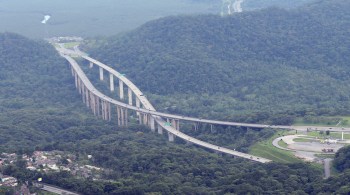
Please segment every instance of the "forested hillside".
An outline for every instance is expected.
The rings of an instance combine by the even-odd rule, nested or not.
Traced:
[[[315,115],[334,115],[349,114],[350,102],[350,78],[349,74],[350,48],[349,32],[350,2],[343,0],[321,1],[301,8],[288,11],[282,9],[272,8],[260,11],[237,14],[227,17],[213,15],[168,17],[148,23],[122,37],[113,37],[108,39],[106,44],[90,51],[93,56],[108,64],[112,65],[130,78],[143,90],[151,94],[150,98],[160,110],[209,117],[233,119],[239,117],[247,121],[263,121],[286,124],[293,120],[280,121],[273,119],[273,116],[284,115],[294,116]],[[257,115],[266,116],[261,118]]]
[[[191,145],[187,145],[179,140],[175,144],[167,142],[165,137],[151,133],[146,127],[138,126],[132,126],[127,129],[121,129],[117,127],[115,121],[109,123],[95,117],[85,107],[74,86],[74,82],[67,64],[48,43],[34,41],[15,34],[6,33],[0,35],[0,135],[0,152],[30,153],[35,150],[59,150],[68,151],[81,156],[89,154],[94,156],[93,164],[111,170],[104,176],[114,182],[97,182],[74,178],[66,172],[44,175],[40,173],[33,173],[20,166],[15,165],[0,168],[4,173],[15,176],[22,182],[43,177],[44,181],[87,194],[131,194],[149,192],[161,192],[165,194],[213,193],[218,192],[258,192],[263,190],[286,191],[282,188],[289,186],[287,181],[278,182],[280,187],[268,189],[263,183],[277,180],[279,176],[272,174],[272,170],[277,171],[285,176],[295,176],[290,180],[297,181],[301,178],[306,178],[311,181],[317,181],[320,177],[319,171],[310,168],[306,165],[261,165],[241,159],[228,156],[221,156]],[[263,171],[260,185],[251,179],[250,175]],[[241,132],[239,136],[231,134],[231,143],[236,141],[252,132]],[[291,186],[285,189],[294,190],[304,189],[301,183],[296,186]]]
[[[87,139],[110,132],[114,129],[109,125],[86,114],[87,110],[82,105],[79,97],[75,90],[74,85],[68,66],[64,60],[59,56],[53,47],[46,43],[33,41],[19,35],[8,33],[0,34],[0,125],[0,151],[13,152],[31,152],[37,147],[43,147],[55,143]]]
[[[13,175],[21,181],[36,179],[39,175],[46,182],[57,185],[86,194],[138,194],[151,193],[174,194],[222,194],[226,193],[247,194],[267,193],[272,194],[287,194],[294,192],[298,194],[336,193],[347,193],[349,188],[347,180],[349,173],[323,181],[320,172],[306,164],[280,164],[272,163],[265,165],[259,164],[242,159],[219,155],[179,141],[175,144],[166,141],[164,137],[151,133],[147,128],[133,125],[127,129],[117,128],[115,122],[106,122],[96,118],[86,109],[74,87],[74,81],[71,76],[66,62],[59,57],[54,49],[46,43],[34,41],[15,34],[0,34],[0,103],[0,152],[22,152],[31,153],[34,149],[47,150],[58,150],[69,151],[82,156],[89,154],[94,155],[93,164],[109,169],[109,173],[105,175],[108,181],[96,181],[74,178],[66,172],[46,174],[32,172],[16,164],[0,169],[6,174]],[[251,131],[243,132],[233,135],[227,134],[227,138],[232,138],[231,142],[235,143],[242,139],[258,139],[250,135]]]

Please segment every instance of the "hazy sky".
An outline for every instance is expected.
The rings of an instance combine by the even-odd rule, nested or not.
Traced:
[[[131,30],[148,21],[171,15],[188,14],[220,14],[221,10],[222,0],[124,0],[0,0],[0,32],[6,31],[19,33],[27,36],[39,38],[47,37],[72,35],[85,36],[112,35]],[[243,9],[248,9],[259,8],[272,5],[291,6],[315,0],[244,0],[242,5]],[[51,16],[46,23],[42,23],[46,14]]]

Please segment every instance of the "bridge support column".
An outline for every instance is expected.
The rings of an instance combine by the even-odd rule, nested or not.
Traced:
[[[194,130],[197,131],[198,129],[198,125],[199,127],[198,123],[194,123]]]
[[[104,100],[101,99],[101,115],[103,120],[105,120],[105,109]]]
[[[90,99],[91,97],[90,106],[92,111],[95,117],[96,115],[96,107],[95,100],[95,96],[90,90]]]
[[[174,142],[175,137],[174,134],[173,134],[169,132],[168,133],[168,138],[170,142]]]
[[[344,140],[344,132],[342,132],[342,139],[340,140]]]
[[[148,114],[143,114],[143,124],[147,126],[148,126]]]
[[[104,120],[110,120],[109,116],[110,116],[109,106],[108,104],[110,103],[103,100],[101,100],[102,114],[103,121]]]
[[[121,126],[125,126],[125,119],[124,112],[124,108],[120,108],[121,118]]]
[[[76,88],[78,88],[78,77],[76,72],[74,72],[75,84]]]
[[[72,75],[73,77],[75,72],[73,66],[70,66]]]
[[[92,68],[93,68],[94,63],[92,62],[91,61],[89,67]]]
[[[85,87],[82,83],[81,87],[81,91],[83,103],[87,102],[85,100],[86,97],[85,92]]]
[[[122,81],[120,79],[119,81],[119,85],[120,99],[123,100],[124,98],[124,85]]]
[[[136,107],[139,108],[140,108],[140,102],[139,98],[136,97],[135,100],[136,98]],[[140,117],[140,113],[138,112],[136,112],[138,117],[139,115]]]
[[[77,86],[79,87],[77,87],[79,94],[83,93],[81,91],[81,81],[79,77],[77,81]]]
[[[128,101],[129,105],[133,105],[133,101],[132,96],[133,98],[132,94],[132,91],[129,87],[128,89]]]
[[[173,119],[172,120],[172,127],[176,129],[176,130],[180,130],[179,125],[179,120]]]
[[[86,101],[86,105],[89,109],[90,103],[90,97],[89,96],[90,92],[85,86],[85,94],[86,98],[85,96]]]
[[[106,120],[107,120],[107,110],[106,103],[104,100],[102,106],[103,104],[103,119]]]
[[[142,125],[143,123],[143,119],[141,118],[143,118],[141,113],[138,113],[139,124]]]
[[[104,81],[104,75],[103,68],[101,67],[99,67],[99,73],[101,82],[103,79]]]
[[[108,107],[108,120],[111,121],[111,103],[109,102],[107,103]]]
[[[215,133],[214,130],[212,123],[210,126],[211,128],[211,133]]]
[[[155,132],[156,128],[155,130],[155,122],[154,117],[153,117],[150,115],[149,114],[150,118],[149,116],[150,120],[149,123],[150,121],[150,127],[152,132]]]
[[[158,134],[163,134],[163,130],[160,124],[158,124]]]
[[[117,106],[117,120],[118,126],[121,126],[121,117],[120,108],[121,107]]]
[[[114,90],[114,77],[112,73],[110,73],[110,91],[113,92]]]
[[[124,118],[125,122],[124,120],[124,126],[127,127],[128,125],[128,109],[124,108]]]
[[[100,100],[100,98],[96,96],[96,99],[95,104],[96,102],[97,115],[98,117],[101,116]]]

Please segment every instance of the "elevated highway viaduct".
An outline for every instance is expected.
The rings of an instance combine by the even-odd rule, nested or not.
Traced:
[[[243,153],[233,150],[208,143],[189,136],[181,132],[180,129],[179,121],[186,121],[198,123],[206,123],[212,125],[238,126],[256,128],[288,129],[304,131],[308,129],[339,131],[350,131],[350,128],[326,127],[321,127],[305,126],[301,127],[295,126],[286,126],[259,124],[242,123],[204,119],[190,117],[158,112],[156,110],[143,94],[140,89],[123,75],[110,67],[94,59],[79,51],[69,50],[60,46],[57,50],[70,64],[72,73],[75,79],[75,84],[79,92],[82,96],[83,101],[92,111],[96,116],[100,116],[105,120],[111,120],[114,106],[116,109],[118,125],[123,126],[128,126],[129,111],[134,111],[139,119],[140,124],[144,124],[150,127],[153,132],[157,130],[159,134],[163,134],[163,130],[167,131],[168,135],[169,141],[174,141],[175,137],[179,137],[187,142],[191,143],[216,151],[244,158],[263,163],[269,162],[271,160]],[[90,63],[90,68],[94,68],[94,65],[98,66],[100,80],[104,80],[105,72],[109,75],[109,87],[111,91],[115,91],[115,78],[118,78],[119,97],[121,101],[116,100],[109,97],[99,91],[95,88],[82,70],[77,62],[70,56],[79,56]],[[125,95],[125,88],[127,88],[127,95]],[[127,103],[121,102],[127,99]]]

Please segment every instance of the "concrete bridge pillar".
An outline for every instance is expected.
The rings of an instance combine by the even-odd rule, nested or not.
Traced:
[[[110,91],[113,92],[114,90],[114,76],[111,72],[109,76],[110,76]]]
[[[120,109],[121,115],[121,126],[125,126],[125,119],[124,112],[124,108],[121,107]]]
[[[124,98],[124,86],[122,85],[124,85],[122,80],[119,80],[119,85],[120,99],[123,100]]]
[[[96,96],[96,102],[95,100],[96,106],[96,107],[97,111],[96,109],[97,116],[101,116],[100,100],[100,98]]]
[[[124,108],[124,118],[125,122],[124,120],[124,126],[126,126],[127,128],[128,124],[128,109]]]
[[[103,68],[101,67],[99,67],[99,73],[101,82],[103,79],[104,81],[104,75]]]
[[[90,92],[85,86],[85,94],[86,98],[85,96],[86,101],[86,105],[89,109],[90,103],[90,97],[89,96]]]
[[[78,89],[77,87],[79,94],[83,93],[81,91],[81,81],[79,77],[78,78],[77,83]]]
[[[107,108],[106,103],[107,102],[103,101],[103,112],[104,120],[107,120]]]
[[[139,123],[141,126],[143,123],[143,119],[142,115],[144,114],[138,113],[138,117]]]
[[[198,130],[198,126],[199,126],[197,122],[195,123],[194,124],[194,130],[197,131]]]
[[[109,111],[110,107],[110,103],[106,101],[104,101],[104,116],[105,120],[109,120],[108,121],[110,120],[110,115],[111,117],[110,113],[110,109]]]
[[[129,87],[128,89],[128,101],[129,105],[133,105],[133,101],[132,96],[133,98],[132,94],[132,91]]]
[[[85,100],[86,97],[85,92],[85,87],[83,83],[81,86],[81,91],[83,103],[87,102]]]
[[[128,110],[125,108],[119,107],[118,105],[117,110],[118,127],[119,126],[128,126]]]
[[[91,91],[90,93],[91,101],[90,102],[90,106],[94,115],[95,117],[96,115],[96,109],[95,96]]]
[[[121,126],[121,117],[120,108],[121,107],[117,106],[117,120],[118,126]]]
[[[215,133],[214,130],[212,123],[210,126],[211,130],[211,133]]]
[[[155,123],[154,116],[153,118],[150,114],[149,116],[150,120],[150,127],[152,132],[155,132]]]
[[[108,107],[108,120],[111,121],[111,103],[109,102],[107,103]]]
[[[92,62],[91,61],[89,67],[92,68],[93,68],[94,63]]]
[[[161,126],[161,125],[158,124],[158,134],[163,134],[163,130]]]
[[[101,100],[102,114],[103,121],[104,120],[109,120],[109,117],[110,113],[108,109],[109,109],[108,102],[107,102],[103,100]]]
[[[105,112],[105,104],[104,100],[101,99],[101,115],[103,120],[106,120],[105,115],[106,117]]]
[[[73,66],[70,66],[72,75],[73,77],[75,72]]]
[[[78,77],[76,72],[74,72],[75,84],[76,88],[78,88]]]
[[[174,142],[175,137],[174,134],[173,134],[169,132],[168,133],[168,138],[170,142]]]
[[[144,125],[148,125],[148,114],[143,114],[143,123]]]
[[[140,99],[136,97],[135,96],[136,102],[136,107],[139,108],[140,108]],[[140,113],[138,112],[136,112],[138,117],[139,115],[140,117]]]
[[[179,126],[179,120],[173,119],[172,120],[172,127],[176,129],[176,130],[180,130],[180,126],[179,128],[180,124]]]

